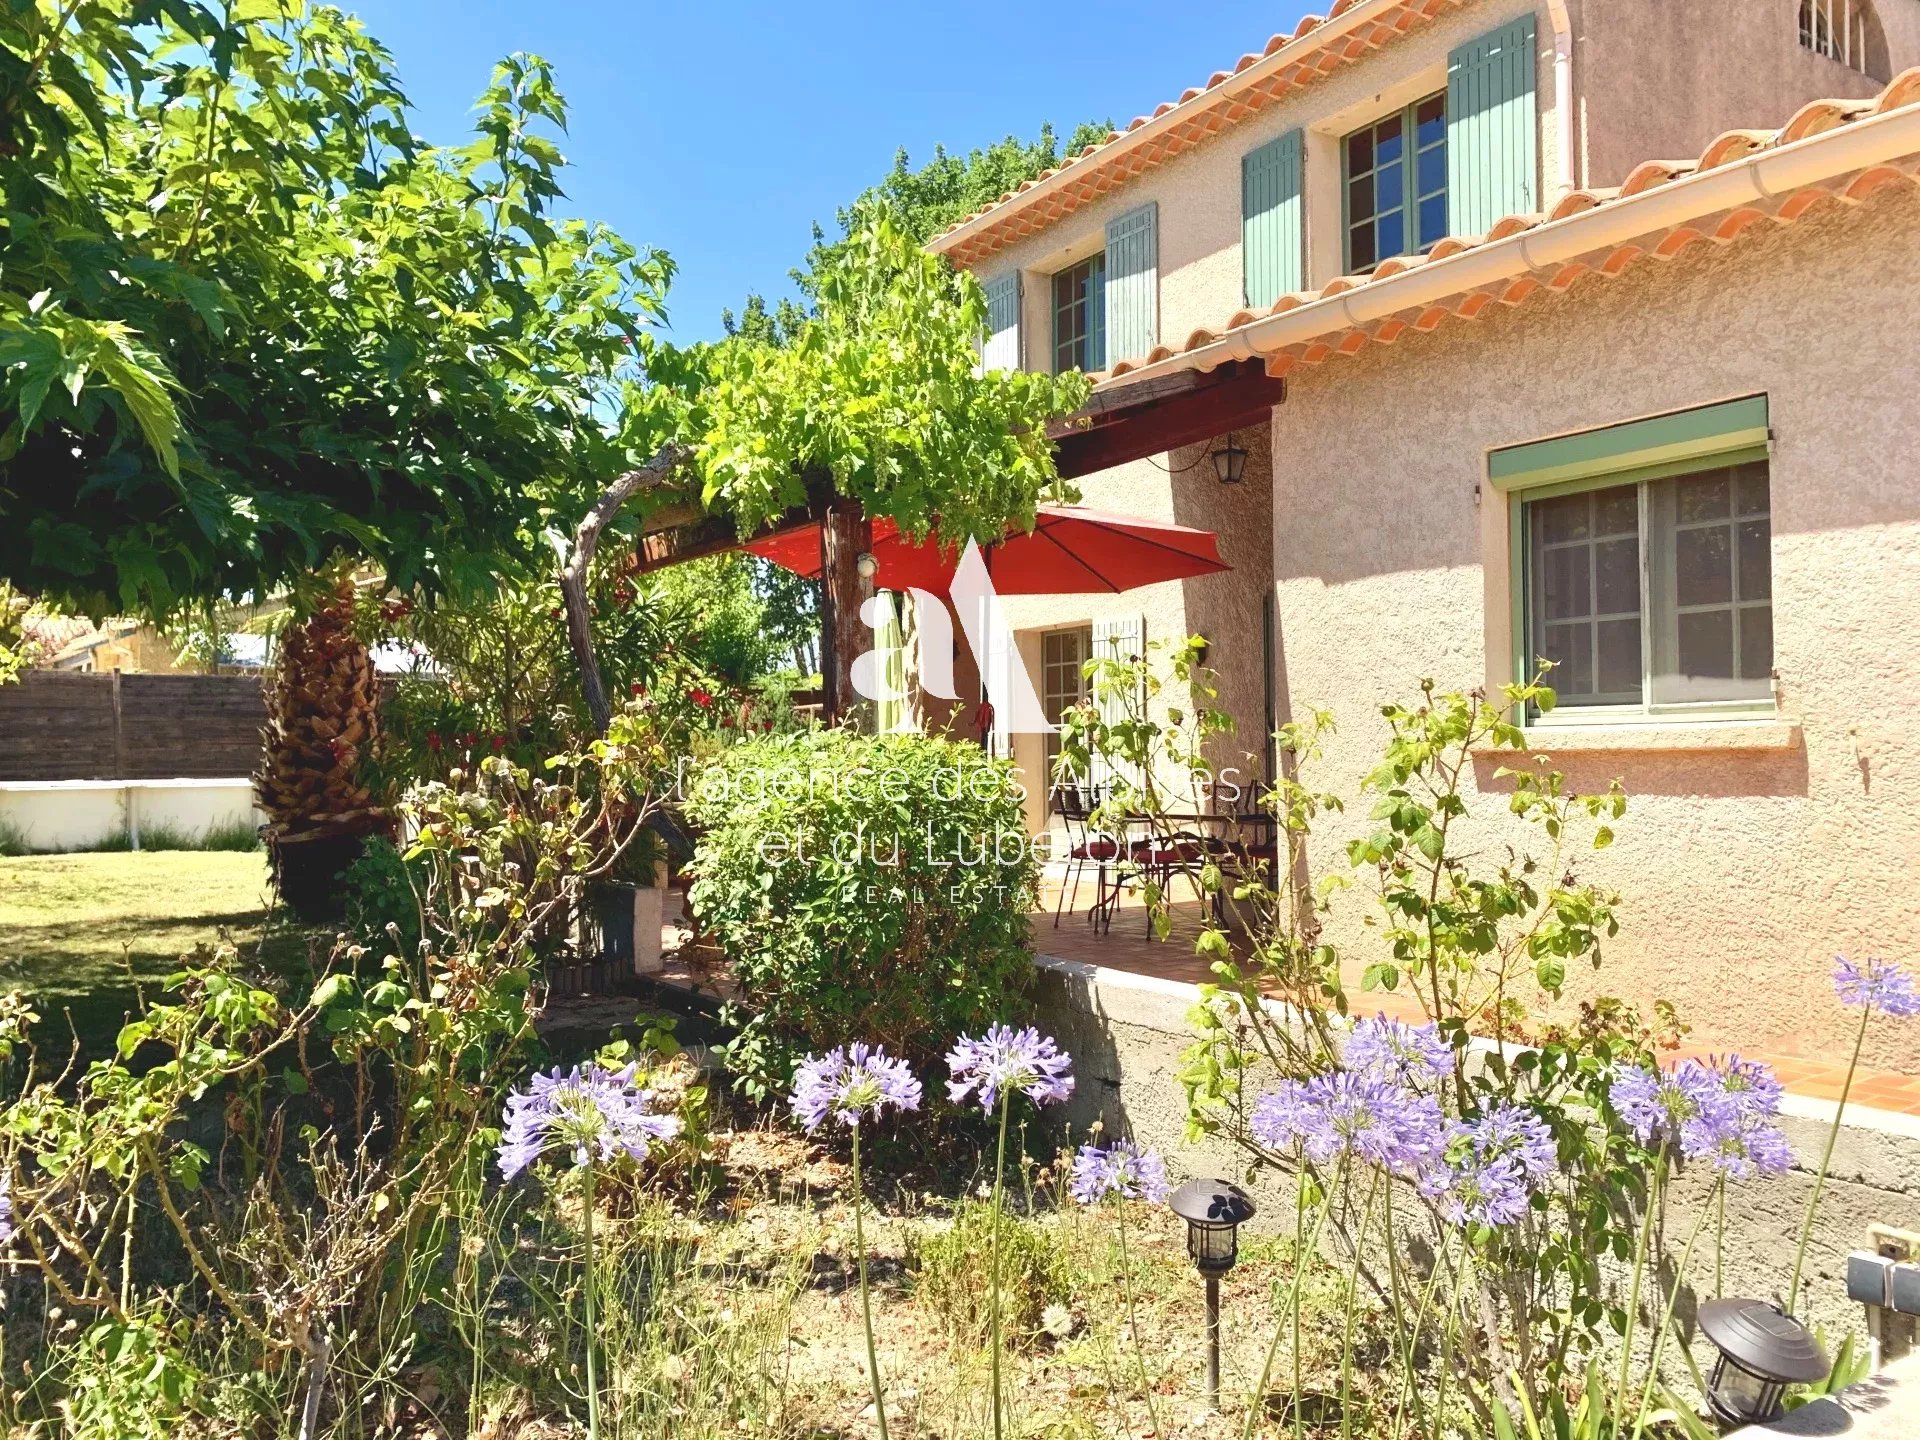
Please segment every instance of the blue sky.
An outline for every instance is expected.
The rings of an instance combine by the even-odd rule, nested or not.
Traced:
[[[1062,135],[1081,119],[1110,119],[1121,125],[1293,27],[1306,5],[1224,0],[1178,8],[1116,0],[1095,8],[983,0],[960,6],[898,0],[889,3],[583,0],[339,0],[394,52],[421,134],[440,143],[466,139],[470,107],[498,57],[531,50],[551,60],[571,108],[567,210],[607,221],[635,242],[665,248],[680,266],[670,303],[674,332],[684,340],[717,336],[723,307],[738,309],[746,292],[787,293],[786,273],[805,254],[814,220],[830,225],[835,208],[884,175],[902,144],[918,162],[939,142],[961,152],[1013,132],[1029,138],[1049,119]]]

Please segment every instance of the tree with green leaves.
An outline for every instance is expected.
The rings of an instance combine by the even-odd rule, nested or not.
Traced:
[[[1083,378],[974,373],[985,308],[977,284],[930,255],[879,205],[862,207],[847,239],[815,263],[817,307],[788,342],[671,347],[648,327],[663,314],[672,263],[591,222],[555,219],[566,109],[544,61],[520,55],[503,62],[478,106],[477,139],[457,148],[417,141],[390,57],[353,19],[286,0],[45,0],[0,10],[0,176],[7,220],[0,242],[0,580],[74,608],[164,617],[186,604],[296,587],[337,561],[379,566],[390,585],[426,601],[558,570],[570,638],[598,729],[610,708],[593,653],[587,580],[604,536],[630,537],[640,511],[671,504],[730,516],[743,534],[826,492],[915,533],[961,538],[1031,519],[1038,499],[1058,482],[1044,427],[1085,398]]]
[[[1009,135],[987,147],[974,149],[962,158],[937,145],[930,160],[915,168],[905,147],[898,150],[890,173],[837,213],[839,237],[831,242],[818,224],[805,267],[791,271],[791,279],[809,301],[816,293],[813,276],[831,266],[833,254],[853,235],[866,208],[883,209],[910,238],[923,245],[948,226],[983,207],[1092,144],[1104,142],[1112,132],[1110,122],[1083,122],[1072,129],[1063,150],[1051,124],[1044,124],[1033,142]],[[762,294],[748,295],[741,313],[722,312],[726,332],[753,341],[776,341],[795,332],[808,316],[805,304],[786,297],[770,308]]]

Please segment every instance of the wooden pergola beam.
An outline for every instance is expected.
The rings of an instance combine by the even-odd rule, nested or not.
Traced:
[[[1160,379],[1115,389],[1098,412],[1083,411],[1068,420],[1079,422],[1055,435],[1059,474],[1071,479],[1269,422],[1272,408],[1285,399],[1285,380],[1267,377],[1261,364],[1220,369],[1200,378],[1197,384],[1163,387]]]

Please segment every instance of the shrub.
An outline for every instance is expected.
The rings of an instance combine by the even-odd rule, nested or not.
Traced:
[[[704,831],[694,859],[693,909],[723,947],[753,1015],[727,1056],[744,1089],[762,1095],[783,1081],[794,1050],[827,1048],[855,1035],[922,1064],[934,1061],[956,1034],[1005,1016],[1030,978],[1028,922],[1038,874],[1024,826],[1023,795],[1008,766],[969,744],[916,735],[863,736],[840,729],[760,737],[735,745],[699,774],[687,809]]]
[[[951,1225],[925,1233],[915,1243],[916,1292],[956,1337],[969,1343],[987,1343],[989,1324],[988,1292],[991,1281],[992,1207],[981,1200],[962,1201]],[[1046,1308],[1069,1300],[1071,1287],[1068,1257],[1049,1232],[1032,1218],[1004,1215],[1001,1220],[1000,1256],[1003,1317],[1009,1338],[1017,1342],[1038,1332]]]
[[[346,897],[344,910],[348,930],[366,944],[377,947],[397,942],[403,956],[417,953],[421,938],[420,903],[405,860],[396,843],[384,837],[373,837],[341,875]],[[390,923],[399,929],[399,941],[390,942],[385,929]]]

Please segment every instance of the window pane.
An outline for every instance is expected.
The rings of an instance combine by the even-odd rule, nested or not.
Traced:
[[[1422,201],[1419,208],[1419,222],[1420,230],[1418,249],[1427,249],[1446,237],[1447,229],[1447,207],[1446,198],[1443,194],[1430,197]]]
[[[1639,702],[1643,689],[1640,541],[1636,524],[1624,534],[1599,538],[1593,521],[1597,511],[1618,511],[1618,492],[1624,493],[1637,520],[1634,486],[1570,495],[1527,504],[1530,628],[1531,654],[1556,663],[1548,681],[1564,705],[1608,705]]]
[[[1354,228],[1350,233],[1350,247],[1349,268],[1356,271],[1372,268],[1376,259],[1373,225],[1369,222]]]
[[[1772,666],[1770,544],[1766,463],[1756,463],[1649,483],[1648,508],[1652,521],[1647,550],[1652,600],[1653,700],[1662,703],[1697,703],[1738,700],[1767,701]]]
[[[1404,199],[1402,180],[1403,168],[1397,161],[1379,168],[1373,179],[1375,192],[1374,201],[1376,208],[1383,212],[1400,208]]]
[[[1601,614],[1638,614],[1640,601],[1640,572],[1638,535],[1632,537],[1599,542],[1592,548],[1595,583],[1595,612]]]
[[[1446,95],[1442,93],[1428,98],[1416,107],[1417,143],[1423,147],[1443,142],[1445,135]]]
[[[1681,530],[1674,537],[1676,600],[1681,607],[1724,603],[1732,601],[1732,564],[1727,526],[1713,526]]]
[[[1598,692],[1605,694],[1631,693],[1637,699],[1642,681],[1641,626],[1637,615],[1634,619],[1603,621],[1598,626]]]
[[[1400,115],[1394,115],[1380,122],[1375,131],[1375,165],[1382,165],[1399,159],[1403,150],[1403,125]]]
[[[1771,599],[1770,548],[1770,523],[1766,519],[1742,521],[1739,526],[1739,555],[1738,588],[1739,598],[1744,601]]]
[[[1684,478],[1674,481],[1678,497],[1678,519],[1682,523],[1724,518],[1729,514],[1730,486],[1725,472],[1715,472],[1708,475]]]
[[[1538,518],[1541,539],[1548,543],[1563,542],[1585,537],[1589,533],[1588,528],[1591,505],[1591,495],[1577,494],[1531,504],[1528,508]]]
[[[1591,627],[1583,625],[1549,626],[1544,628],[1541,645],[1537,646],[1539,657],[1552,662],[1554,667],[1548,678],[1560,701],[1566,703],[1593,696],[1591,653]]]
[[[1680,677],[1687,679],[1731,679],[1734,673],[1732,647],[1732,612],[1727,609],[1682,614],[1677,617],[1677,658]]]
[[[1444,189],[1446,184],[1446,154],[1443,146],[1422,151],[1417,159],[1417,186],[1419,194],[1430,196]]]
[[[1349,222],[1356,223],[1372,218],[1375,206],[1373,175],[1367,173],[1349,182],[1348,190]]]
[[[1405,238],[1404,211],[1396,210],[1382,213],[1376,223],[1378,255],[1381,260],[1405,253],[1406,249]]]
[[[1590,615],[1590,552],[1586,546],[1547,549],[1540,556],[1542,583],[1541,617],[1550,622]]]
[[[1602,535],[1639,535],[1639,504],[1638,487],[1634,485],[1614,487],[1593,493],[1596,533]]]
[[[1363,130],[1349,137],[1346,146],[1346,159],[1348,175],[1354,175],[1364,172],[1372,168],[1372,131]]]
[[[1770,607],[1748,607],[1742,609],[1739,617],[1740,639],[1740,673],[1745,680],[1754,681],[1770,679],[1773,668],[1773,627]]]

